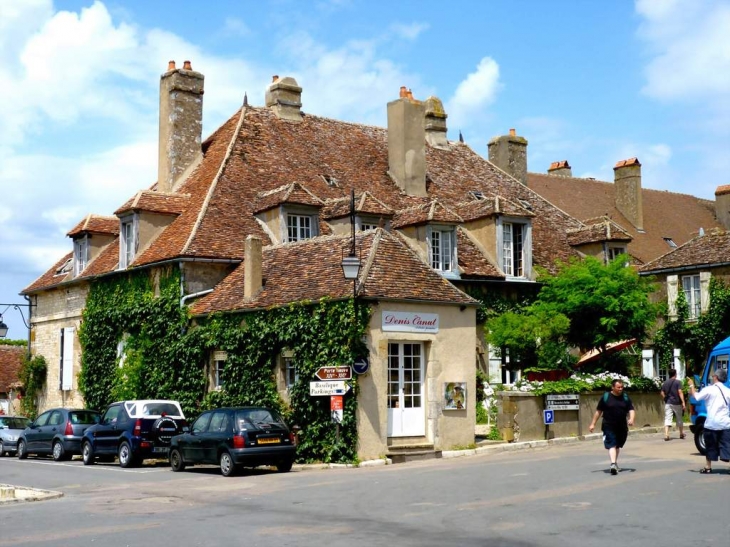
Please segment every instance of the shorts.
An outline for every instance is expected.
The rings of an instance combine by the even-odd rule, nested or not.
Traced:
[[[706,458],[710,461],[718,461],[718,457],[722,461],[726,462],[730,461],[730,429],[722,430],[712,430],[704,428],[703,433],[706,450]]]
[[[612,429],[603,429],[603,440],[605,449],[616,448],[622,448],[627,440],[628,433],[627,429],[616,430]]]
[[[665,403],[665,407],[664,426],[671,426],[673,421],[673,417],[676,417],[677,426],[683,426],[683,410],[681,404],[674,405]]]

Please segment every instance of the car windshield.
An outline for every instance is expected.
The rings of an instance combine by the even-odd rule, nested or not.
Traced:
[[[29,419],[20,417],[0,417],[0,427],[7,429],[24,429],[32,423]]]
[[[86,411],[75,411],[69,413],[69,419],[72,424],[90,425],[99,423],[100,419],[100,415],[96,412]]]
[[[279,415],[275,411],[263,408],[252,408],[254,409],[237,410],[236,417],[237,422],[241,428],[246,422],[256,424],[283,424],[283,421]]]

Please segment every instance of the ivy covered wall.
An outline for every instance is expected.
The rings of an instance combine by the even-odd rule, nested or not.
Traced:
[[[344,419],[339,429],[332,423],[328,397],[309,397],[309,383],[318,367],[352,363],[355,357],[367,351],[362,340],[369,322],[370,307],[348,301],[303,302],[282,307],[237,314],[216,315],[196,323],[191,322],[187,308],[180,308],[180,277],[177,269],[170,267],[164,270],[142,271],[95,281],[90,290],[79,333],[83,350],[79,385],[88,408],[102,409],[115,399],[162,398],[179,400],[188,419],[192,419],[203,410],[220,406],[245,405],[266,405],[281,409],[290,424],[301,426],[298,461],[351,462],[357,459],[357,384],[345,398]],[[283,349],[292,352],[299,380],[290,391],[290,403],[284,402],[278,394],[274,368]],[[206,368],[211,351],[227,351],[224,390],[209,392]],[[121,367],[118,351],[123,340]]]

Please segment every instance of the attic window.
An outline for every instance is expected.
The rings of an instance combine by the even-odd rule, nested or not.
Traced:
[[[322,175],[322,177],[327,184],[331,187],[339,187],[338,181],[334,176],[328,175]]]
[[[675,243],[671,237],[663,237],[664,241],[672,248],[677,248],[677,244]]]
[[[518,199],[518,200],[522,206],[526,209],[531,211],[532,210],[532,206],[530,202],[526,200],[519,198]]]
[[[70,258],[65,261],[63,265],[57,269],[54,275],[64,275],[68,273],[72,268],[73,258]]]

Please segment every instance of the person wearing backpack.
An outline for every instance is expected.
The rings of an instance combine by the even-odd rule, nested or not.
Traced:
[[[707,408],[707,417],[703,427],[703,435],[706,451],[706,464],[704,468],[700,469],[699,474],[712,474],[712,462],[719,459],[725,462],[730,461],[730,389],[724,385],[728,377],[726,369],[716,369],[712,375],[713,383],[704,387],[701,391],[697,392],[691,379],[688,383],[690,396],[698,400],[704,400]]]
[[[661,388],[660,394],[664,401],[665,405],[665,416],[664,425],[665,435],[664,440],[669,442],[670,438],[669,434],[672,424],[673,418],[676,418],[677,427],[680,435],[680,439],[684,439],[685,435],[683,429],[683,414],[685,410],[685,402],[680,380],[676,380],[677,371],[673,368],[669,370],[669,378],[663,384]]]
[[[617,475],[620,470],[618,463],[619,454],[627,439],[629,426],[634,426],[635,410],[629,397],[624,391],[623,381],[614,378],[611,385],[611,391],[604,394],[599,401],[588,431],[593,432],[598,419],[603,415],[602,427],[604,447],[608,450],[610,459],[610,475]]]

